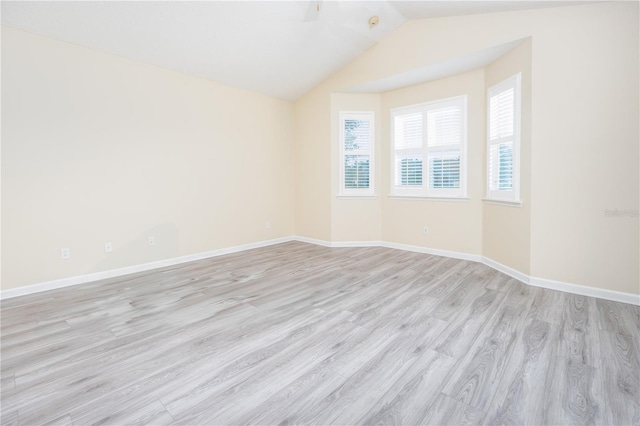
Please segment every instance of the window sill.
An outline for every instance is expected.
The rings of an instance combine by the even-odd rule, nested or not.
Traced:
[[[522,202],[520,201],[509,201],[505,200],[489,199],[483,199],[482,201],[487,203],[490,204],[501,205],[511,207],[518,207],[516,208],[522,207]]]
[[[375,194],[371,195],[348,195],[340,194],[336,196],[336,198],[341,199],[356,199],[360,200],[365,199],[376,199],[379,197]]]
[[[424,196],[402,195],[389,195],[388,198],[393,199],[411,199],[416,200],[439,201],[463,202],[469,202],[471,198],[467,197],[446,197]]]

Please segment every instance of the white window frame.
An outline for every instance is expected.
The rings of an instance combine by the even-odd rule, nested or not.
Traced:
[[[490,87],[487,91],[487,134],[486,139],[487,143],[486,156],[486,200],[517,204],[521,203],[520,196],[520,157],[521,149],[520,145],[521,135],[521,73],[518,73]],[[490,109],[491,98],[510,89],[514,89],[514,107],[513,136],[505,138],[501,137],[491,140],[491,107]],[[490,167],[491,155],[491,147],[512,140],[513,159],[512,172],[512,190],[491,190],[491,171]]]
[[[341,111],[339,114],[339,150],[340,178],[338,195],[349,197],[368,197],[375,196],[375,158],[374,154],[375,150],[375,113],[372,111]],[[371,141],[369,149],[361,149],[348,151],[348,155],[369,155],[369,188],[345,188],[345,155],[347,155],[345,148],[345,120],[368,120],[370,123],[370,137]]]
[[[391,167],[390,179],[391,197],[442,198],[467,199],[467,156],[468,124],[467,111],[468,95],[457,96],[414,105],[391,109],[390,126],[390,149]],[[460,187],[451,189],[447,188],[433,189],[429,188],[429,151],[446,150],[447,146],[429,147],[427,142],[427,112],[447,107],[449,105],[462,106],[462,140],[460,144],[449,146],[459,148],[460,152]],[[422,185],[413,187],[396,185],[396,158],[395,137],[395,117],[420,112],[423,120],[423,137],[422,146],[416,149],[421,150],[423,158],[422,165]]]

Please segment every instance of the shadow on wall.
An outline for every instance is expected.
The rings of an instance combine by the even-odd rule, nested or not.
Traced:
[[[103,259],[91,268],[88,273],[100,272],[162,260],[177,257],[179,253],[178,241],[179,243],[178,233],[176,225],[172,223],[166,223],[150,228],[137,237],[121,246],[114,242],[112,247],[113,251],[109,253],[104,253]],[[153,238],[153,246],[149,242],[149,238]]]

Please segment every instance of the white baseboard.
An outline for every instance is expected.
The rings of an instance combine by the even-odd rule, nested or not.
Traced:
[[[492,259],[478,255],[456,252],[382,241],[333,242],[296,236],[293,240],[329,247],[373,247],[377,246],[446,257],[479,262],[520,281],[528,285],[561,291],[569,293],[598,298],[635,305],[640,305],[640,295],[568,283],[533,277],[498,262]]]
[[[575,284],[534,277],[528,275],[486,257],[482,257],[482,263],[516,279],[526,284],[538,287],[580,295],[598,298],[635,305],[640,305],[640,295],[615,291]]]
[[[0,291],[0,299],[6,299],[105,279],[112,278],[174,265],[243,251],[293,241],[303,242],[332,248],[347,247],[383,247],[471,261],[480,262],[526,284],[569,293],[598,298],[635,305],[640,305],[640,295],[562,282],[530,276],[486,257],[478,255],[464,253],[382,241],[352,241],[334,242],[298,236],[290,236],[189,255],[111,270],[45,282],[17,288]]]
[[[332,242],[331,247],[341,248],[356,247],[381,247],[381,241],[340,241],[338,242]]]
[[[184,263],[253,249],[291,241],[295,240],[294,237],[284,237],[282,238],[268,240],[236,246],[167,259],[105,271],[66,278],[10,289],[0,291],[0,300],[72,286],[110,278],[112,278]]]
[[[533,286],[556,290],[574,294],[592,297],[630,304],[640,306],[640,295],[636,295],[629,293],[622,292],[568,283],[541,278],[534,277],[530,277],[528,284]]]
[[[332,247],[332,243],[328,241],[305,237],[299,236],[295,236],[291,238],[296,241],[327,247]]]
[[[529,276],[515,269],[509,267],[491,259],[486,257],[482,257],[481,260],[482,263],[498,271],[503,273],[524,283],[529,284]]]
[[[478,262],[481,260],[481,256],[477,255],[451,251],[436,249],[390,242],[382,242],[381,245],[383,247],[402,250],[433,255],[452,258],[471,261]]]
[[[435,249],[397,243],[381,241],[330,241],[296,236],[292,238],[297,241],[333,248],[375,247],[382,247],[427,254],[465,260],[475,261],[477,262],[481,260],[481,256],[458,252]]]

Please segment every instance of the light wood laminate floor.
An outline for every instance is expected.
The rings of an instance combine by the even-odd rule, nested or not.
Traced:
[[[328,248],[292,242],[138,274],[2,301],[1,321],[1,425],[176,424],[270,424],[526,424],[530,425],[587,424],[640,425],[640,307],[527,286],[479,263],[382,248]]]

